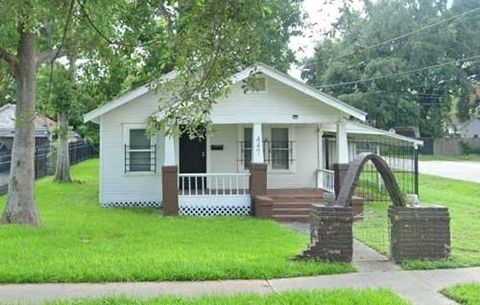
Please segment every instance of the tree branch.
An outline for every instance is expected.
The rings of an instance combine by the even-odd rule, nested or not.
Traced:
[[[16,69],[18,61],[17,57],[12,53],[5,49],[0,47],[0,59],[2,59],[6,61],[9,65],[14,76],[15,76],[16,72]]]
[[[37,67],[44,63],[50,63],[59,58],[67,55],[67,51],[62,47],[63,48],[47,50],[39,53],[37,56]]]

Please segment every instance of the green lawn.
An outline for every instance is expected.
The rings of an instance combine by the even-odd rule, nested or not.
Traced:
[[[460,304],[465,305],[480,305],[480,283],[470,283],[468,284],[462,284],[447,288],[441,291],[444,295],[450,298]]]
[[[423,155],[419,154],[419,160],[422,161],[480,161],[480,154],[457,155],[451,156],[453,155]]]
[[[290,260],[308,245],[308,237],[270,221],[264,221],[253,218],[222,217],[216,218],[163,217],[155,209],[109,209],[100,207],[97,200],[98,178],[98,160],[89,160],[71,168],[73,176],[81,182],[72,184],[55,184],[50,177],[37,181],[37,199],[43,224],[37,228],[18,226],[0,226],[0,283],[27,282],[87,282],[231,279],[272,278],[350,272],[355,270],[348,264],[333,264],[294,261]],[[5,200],[3,196],[0,205],[2,211]]]
[[[432,204],[445,206],[449,208],[451,219],[452,253],[450,260],[429,262],[423,261],[407,261],[402,264],[404,268],[413,269],[443,268],[480,265],[480,193],[480,184],[425,175],[420,175],[420,202],[424,205]],[[365,206],[365,219],[355,224],[354,229],[354,236],[376,249],[384,253],[388,251],[387,214],[388,203],[370,203]]]
[[[190,298],[184,297],[164,297],[149,299],[144,299],[121,297],[112,297],[92,299],[57,301],[43,304],[48,305],[123,305],[228,305],[309,305],[313,304],[324,305],[404,305],[411,304],[390,291],[385,289],[373,289],[363,290],[344,289],[340,290],[326,290],[289,292],[276,294],[261,295],[255,294],[228,296],[207,296]]]

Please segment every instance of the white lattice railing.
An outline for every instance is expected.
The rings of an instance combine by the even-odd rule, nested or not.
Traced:
[[[318,169],[317,172],[317,187],[329,192],[334,192],[334,171],[325,169]]]
[[[250,173],[179,173],[179,195],[186,196],[226,196],[249,195],[249,181]]]

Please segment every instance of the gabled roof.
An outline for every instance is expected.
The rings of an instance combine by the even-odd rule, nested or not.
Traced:
[[[264,64],[260,63],[235,74],[232,78],[232,83],[234,84],[246,79],[253,73],[262,73],[315,99],[341,111],[346,114],[362,121],[366,121],[366,113],[333,97],[318,90],[290,76]],[[144,85],[86,114],[84,117],[85,122],[91,121],[98,122],[98,118],[120,106],[129,102],[149,92],[149,85]],[[161,77],[165,81],[174,79],[176,75],[175,70]]]
[[[16,107],[16,105],[12,104],[6,104],[0,108],[0,137],[13,137],[15,133]],[[41,116],[37,114],[34,120],[35,129],[34,133],[36,137],[46,137],[57,125],[57,123],[49,118],[44,116]]]

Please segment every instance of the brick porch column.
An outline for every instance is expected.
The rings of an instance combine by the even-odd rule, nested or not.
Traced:
[[[250,193],[252,197],[266,195],[267,193],[267,164],[261,163],[251,163],[250,168],[250,176],[249,183]]]
[[[334,173],[334,183],[335,197],[337,197],[340,191],[343,181],[348,170],[349,164],[341,163],[336,163],[333,165]]]
[[[175,161],[175,142],[172,136],[165,136],[164,155],[164,163],[162,167],[162,187],[163,215],[168,216],[178,215],[179,206],[178,201],[178,167]]]
[[[249,189],[250,189],[252,212],[255,216],[262,218],[268,218],[271,216],[272,208],[272,201],[265,197],[267,193],[267,164],[261,163],[251,163],[250,168]]]
[[[178,215],[178,211],[179,207],[178,202],[178,168],[175,164],[171,166],[162,166],[162,185],[163,207],[163,216],[169,216]]]

